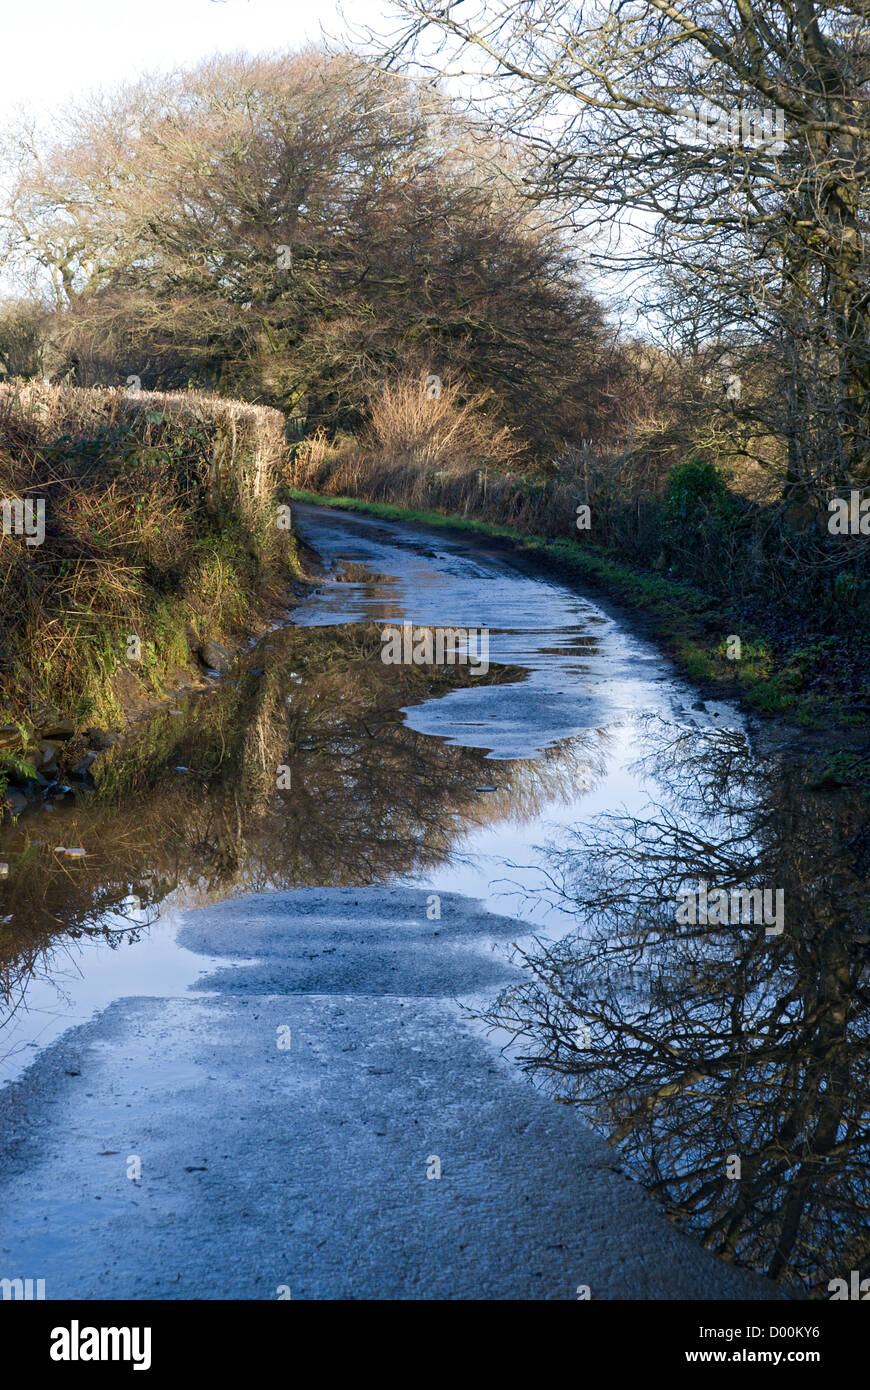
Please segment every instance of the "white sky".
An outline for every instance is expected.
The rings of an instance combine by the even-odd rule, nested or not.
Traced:
[[[24,106],[39,114],[42,127],[50,126],[51,110],[101,87],[111,88],[146,74],[190,65],[216,53],[243,50],[253,53],[292,49],[323,38],[360,44],[367,28],[382,36],[395,32],[403,17],[387,0],[0,0],[0,131],[14,119],[17,108]],[[21,287],[0,275],[0,295],[18,293]],[[463,80],[450,84],[462,91]]]
[[[42,112],[100,86],[110,87],[154,70],[170,70],[216,53],[245,49],[253,53],[300,47],[305,41],[319,39],[321,27],[335,39],[362,24],[388,33],[397,19],[387,0],[345,0],[345,18],[340,13],[339,0],[173,0],[1,0],[0,27],[0,122],[21,103]]]

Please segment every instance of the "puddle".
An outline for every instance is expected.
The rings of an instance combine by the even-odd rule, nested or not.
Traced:
[[[471,898],[526,925],[520,943],[537,961],[517,990],[474,996],[504,1039],[518,1030],[537,1083],[617,1143],[624,1166],[655,1193],[671,1217],[725,1258],[770,1272],[796,1293],[821,1290],[828,1279],[867,1264],[870,947],[867,906],[868,828],[858,795],[812,790],[805,761],[791,751],[760,753],[741,716],[726,704],[705,705],[654,650],[590,601],[481,543],[408,528],[403,534],[364,518],[298,507],[296,521],[336,574],[293,613],[294,627],[269,632],[230,681],[155,718],[133,746],[102,755],[95,791],[3,833],[0,858],[11,867],[0,887],[0,978],[8,1009],[0,1031],[0,1082],[20,1073],[42,1046],[122,996],[180,998],[209,986],[203,976],[244,962],[200,956],[175,941],[181,911],[256,892],[385,884]],[[485,629],[491,638],[489,675],[383,665],[379,629],[403,623]],[[699,881],[782,890],[785,930],[770,935],[755,921],[674,930],[675,897]],[[77,861],[56,854],[57,844],[85,848]]]

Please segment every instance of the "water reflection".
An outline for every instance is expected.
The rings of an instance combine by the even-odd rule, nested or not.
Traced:
[[[453,746],[414,731],[402,720],[401,708],[471,683],[492,685],[524,679],[519,668],[493,667],[484,679],[461,667],[387,667],[380,661],[380,628],[359,624],[322,628],[280,628],[255,650],[234,678],[203,697],[189,696],[178,715],[168,710],[150,719],[132,743],[106,751],[94,767],[96,786],[69,805],[2,831],[0,860],[9,864],[9,876],[0,880],[0,982],[9,1021],[35,975],[50,975],[70,939],[99,937],[113,946],[136,940],[167,902],[196,905],[249,892],[316,885],[342,886],[380,882],[441,863],[468,828],[501,819],[530,817],[553,798],[574,796],[601,771],[603,742],[595,732],[535,760],[497,763],[497,789],[484,751]],[[77,859],[58,852],[58,846],[86,851]]]
[[[870,1174],[868,1168],[870,945],[868,890],[870,839],[865,795],[859,790],[815,791],[802,760],[754,755],[741,732],[681,730],[650,717],[639,769],[657,785],[656,800],[642,815],[607,814],[573,833],[571,844],[551,853],[552,898],[578,915],[579,928],[555,944],[520,953],[528,970],[522,984],[505,991],[486,1019],[523,1039],[523,1064],[545,1080],[559,1100],[575,1105],[620,1148],[627,1168],[656,1193],[671,1216],[726,1260],[760,1269],[792,1292],[827,1297],[832,1278],[870,1274]],[[784,891],[784,931],[772,936],[753,922],[675,924],[678,894],[701,881],[718,888],[774,886]]]
[[[869,833],[864,791],[814,789],[802,760],[754,753],[742,731],[679,727],[658,717],[639,720],[634,780],[655,798],[645,809],[606,815],[575,829],[551,856],[551,900],[576,914],[577,931],[523,955],[524,980],[502,994],[486,1018],[524,1039],[524,1063],[619,1145],[627,1167],[656,1193],[671,1216],[723,1258],[763,1270],[791,1291],[825,1297],[832,1278],[870,1275],[867,1148],[870,974]],[[529,821],[557,802],[575,803],[604,773],[614,730],[591,729],[530,759],[487,761],[485,751],[421,734],[402,718],[402,708],[480,680],[466,670],[383,666],[378,626],[348,624],[277,630],[220,688],[151,719],[129,746],[108,750],[95,767],[96,787],[72,805],[3,831],[0,859],[10,870],[0,881],[0,981],[10,1018],[36,975],[49,974],[67,942],[83,936],[118,943],[136,940],[169,900],[195,904],[276,888],[384,882],[451,863],[457,843],[476,827]],[[712,889],[781,889],[786,910],[781,936],[751,922],[676,924],[679,894],[701,881]],[[487,684],[523,680],[521,670],[492,667]],[[56,852],[59,844],[87,851],[76,860]]]

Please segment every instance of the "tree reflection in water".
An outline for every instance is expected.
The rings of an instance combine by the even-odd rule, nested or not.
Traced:
[[[865,795],[860,790],[814,791],[800,760],[754,755],[741,732],[681,730],[650,717],[640,768],[655,780],[657,800],[641,817],[610,813],[575,831],[567,848],[551,852],[550,897],[579,916],[582,924],[561,941],[518,953],[526,968],[524,982],[503,992],[486,1021],[523,1039],[523,1064],[549,1084],[558,1100],[575,1105],[620,1148],[628,1169],[655,1192],[673,1218],[726,1260],[760,1269],[794,1293],[827,1298],[831,1278],[870,1273],[868,1086],[870,975],[868,884],[870,842]],[[762,924],[676,926],[677,893],[701,881],[717,888],[763,887],[784,889],[785,923],[782,936],[766,935]]]
[[[165,905],[198,905],[249,892],[316,885],[362,885],[425,869],[446,859],[458,837],[472,826],[506,818],[524,819],[553,797],[574,795],[581,767],[600,771],[602,735],[595,733],[535,760],[499,764],[499,792],[482,795],[476,788],[492,778],[482,750],[458,747],[412,730],[402,721],[401,708],[463,685],[522,680],[519,669],[493,666],[485,679],[461,667],[387,667],[381,662],[380,628],[354,624],[324,628],[288,628],[274,632],[237,674],[203,698],[185,700],[184,718],[166,711],[150,718],[133,742],[102,755],[97,788],[78,797],[74,805],[3,830],[0,859],[9,863],[9,878],[0,879],[0,987],[5,1005],[0,1030],[20,1005],[33,978],[63,975],[70,940],[99,937],[114,945],[135,940]],[[58,844],[85,848],[86,858],[70,862],[54,850]]]

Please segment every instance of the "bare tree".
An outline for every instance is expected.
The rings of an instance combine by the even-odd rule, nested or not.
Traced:
[[[600,234],[594,260],[603,268],[655,273],[637,290],[647,313],[659,312],[686,344],[700,331],[710,341],[729,339],[747,360],[766,362],[770,383],[761,401],[747,401],[733,413],[751,434],[770,429],[783,441],[785,494],[799,505],[835,486],[870,483],[870,309],[867,242],[870,33],[865,5],[804,0],[634,0],[616,5],[594,0],[483,0],[473,9],[432,0],[396,0],[407,21],[391,48],[394,61],[431,49],[433,34],[441,43],[431,61],[451,72],[471,71],[495,127],[522,137],[530,160],[524,187],[535,201],[570,202],[585,229]]]
[[[796,1291],[823,1293],[830,1278],[870,1268],[866,1113],[870,1080],[870,934],[866,928],[867,874],[870,851],[865,802],[857,790],[835,798],[808,787],[805,766],[755,754],[739,731],[679,731],[650,719],[643,768],[663,791],[643,816],[608,814],[577,830],[573,842],[551,857],[553,897],[579,921],[566,938],[521,952],[527,978],[503,992],[487,1021],[522,1038],[524,1065],[547,1081],[560,1101],[578,1106],[618,1147],[628,1167],[658,1194],[669,1214],[725,1259],[761,1268]],[[775,885],[784,893],[783,931],[770,936],[757,920],[678,922],[679,893],[700,881],[720,891]]]
[[[478,155],[483,138],[437,90],[357,57],[310,50],[290,56],[222,58],[76,106],[46,144],[25,128],[18,141],[3,227],[7,263],[48,269],[62,311],[56,326],[81,379],[135,371],[148,386],[185,386],[189,379],[275,405],[315,423],[353,429],[365,416],[370,387],[403,366],[452,369],[474,392],[492,391],[492,410],[545,453],[582,420],[588,433],[611,342],[564,241]]]

